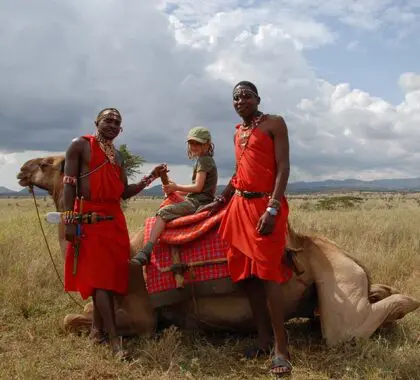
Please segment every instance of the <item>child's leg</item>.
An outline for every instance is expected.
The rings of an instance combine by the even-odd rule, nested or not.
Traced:
[[[156,221],[152,229],[150,236],[149,241],[145,243],[143,247],[136,256],[134,256],[131,260],[132,263],[136,263],[141,265],[145,265],[149,263],[152,251],[154,246],[162,232],[164,231],[166,223],[177,218],[188,215],[192,214],[197,210],[197,205],[189,201],[185,201],[183,202],[177,203],[166,206],[158,210],[157,214]]]
[[[149,240],[143,247],[131,260],[131,262],[141,264],[139,265],[144,265],[149,264],[152,251],[155,244],[157,240],[165,228],[165,222],[162,217],[158,215],[156,218],[156,221],[152,228]]]

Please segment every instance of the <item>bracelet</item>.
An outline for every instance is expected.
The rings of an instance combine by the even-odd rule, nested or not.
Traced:
[[[77,182],[77,178],[76,177],[68,176],[67,175],[63,177],[63,182],[64,184],[68,184],[71,185],[76,186]]]
[[[266,210],[271,216],[276,216],[278,214],[278,210],[275,208],[271,207],[267,207]]]
[[[217,203],[225,204],[227,200],[226,199],[223,195],[219,195],[221,196],[217,196],[216,195],[215,200]]]
[[[150,175],[146,175],[140,180],[139,185],[144,185],[144,187],[146,187],[150,185],[157,177],[152,174],[148,174]]]
[[[273,198],[270,198],[269,202],[268,203],[268,207],[277,209],[277,211],[280,207],[280,203],[281,205],[280,201],[277,200]]]

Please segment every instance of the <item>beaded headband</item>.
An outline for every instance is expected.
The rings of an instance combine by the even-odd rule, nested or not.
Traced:
[[[249,93],[253,95],[258,98],[259,96],[258,94],[249,88],[247,87],[243,87],[239,86],[234,90],[233,95],[234,97],[238,95],[244,95],[247,93]]]
[[[96,119],[97,124],[100,120],[107,118],[115,120],[121,121],[122,119],[121,115],[118,110],[111,108],[112,109],[107,109],[99,113]]]

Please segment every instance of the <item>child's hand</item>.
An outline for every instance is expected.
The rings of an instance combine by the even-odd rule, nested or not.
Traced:
[[[172,182],[170,182],[166,185],[163,185],[163,190],[166,194],[170,194],[177,190],[177,186],[176,183]]]
[[[154,177],[159,177],[162,171],[163,172],[169,172],[169,170],[167,168],[167,164],[160,164],[153,168],[153,169],[151,173]]]

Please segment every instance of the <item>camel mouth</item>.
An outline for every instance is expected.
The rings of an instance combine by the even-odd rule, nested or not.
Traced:
[[[24,179],[20,179],[18,182],[19,185],[23,187],[27,187],[29,183],[26,179],[22,178]]]
[[[27,187],[28,186],[30,182],[28,177],[27,176],[24,172],[20,171],[17,176],[18,182],[19,185],[23,187]]]

